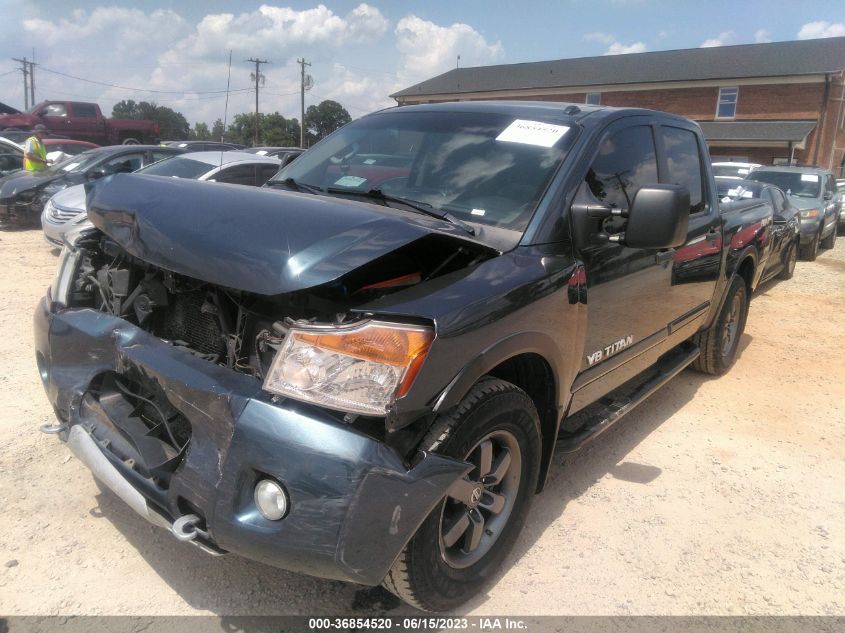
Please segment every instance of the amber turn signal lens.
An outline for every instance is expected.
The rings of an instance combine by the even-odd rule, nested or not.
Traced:
[[[420,357],[424,357],[432,342],[433,334],[432,330],[418,330],[399,328],[381,325],[371,325],[354,332],[313,333],[297,332],[293,335],[300,341],[321,348],[364,360],[400,367],[407,367]]]

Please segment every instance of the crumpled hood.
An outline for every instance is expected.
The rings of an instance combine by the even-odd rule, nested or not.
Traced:
[[[58,173],[60,174],[52,173],[48,175],[40,174],[33,174],[23,171],[19,171],[7,176],[0,181],[0,199],[5,199],[12,198],[24,191],[32,189],[39,189],[55,181],[63,181],[67,184],[78,182],[78,179],[69,179],[68,174]]]
[[[330,282],[357,268],[426,235],[438,233],[454,237],[457,246],[469,240],[463,230],[423,216],[344,199],[248,187],[135,174],[119,174],[92,187],[87,196],[88,219],[132,255],[164,269],[218,285],[266,295],[288,293]]]

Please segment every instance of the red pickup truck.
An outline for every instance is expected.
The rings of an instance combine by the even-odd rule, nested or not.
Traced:
[[[50,132],[63,135],[69,138],[92,142],[101,145],[123,144],[158,143],[160,132],[158,123],[148,120],[120,119],[108,119],[103,116],[98,105],[94,103],[67,101],[45,101],[34,106],[24,113],[0,115],[0,131],[8,128],[19,129],[30,129],[37,124],[44,124]]]

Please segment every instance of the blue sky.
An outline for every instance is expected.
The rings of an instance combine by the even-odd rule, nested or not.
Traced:
[[[0,101],[23,108],[22,78],[11,58],[33,55],[42,68],[36,70],[36,99],[61,98],[97,101],[108,112],[119,99],[152,100],[180,111],[192,122],[222,119],[225,99],[217,91],[225,90],[229,49],[233,54],[229,115],[254,109],[246,58],[256,56],[273,62],[263,68],[266,78],[260,109],[299,117],[297,56],[310,60],[314,86],[306,98],[306,105],[329,97],[342,103],[354,117],[393,103],[388,94],[452,68],[460,54],[462,66],[481,65],[621,53],[845,35],[845,7],[841,2],[757,1],[559,0],[523,0],[519,3],[473,0],[406,2],[395,0],[316,2],[168,2],[0,0]],[[120,86],[103,86],[84,79]]]

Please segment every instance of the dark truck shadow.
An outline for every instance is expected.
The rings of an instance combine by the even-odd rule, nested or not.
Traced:
[[[299,575],[235,556],[213,557],[188,544],[178,542],[169,532],[148,524],[107,489],[97,496],[99,506],[91,510],[92,516],[109,520],[163,580],[193,608],[232,618],[223,618],[246,626],[250,619],[237,616],[286,615],[354,615],[388,613],[392,616],[419,613],[380,587],[371,588]],[[544,532],[564,513],[569,502],[580,497],[606,475],[635,484],[646,485],[663,474],[659,465],[626,461],[626,456],[656,429],[676,414],[694,395],[700,386],[711,377],[686,369],[579,453],[556,456],[544,491],[535,498],[524,529],[499,576],[504,574],[531,549]],[[461,613],[484,606],[490,597],[483,593],[461,609]],[[751,341],[751,335],[743,334],[738,351],[739,357]]]

